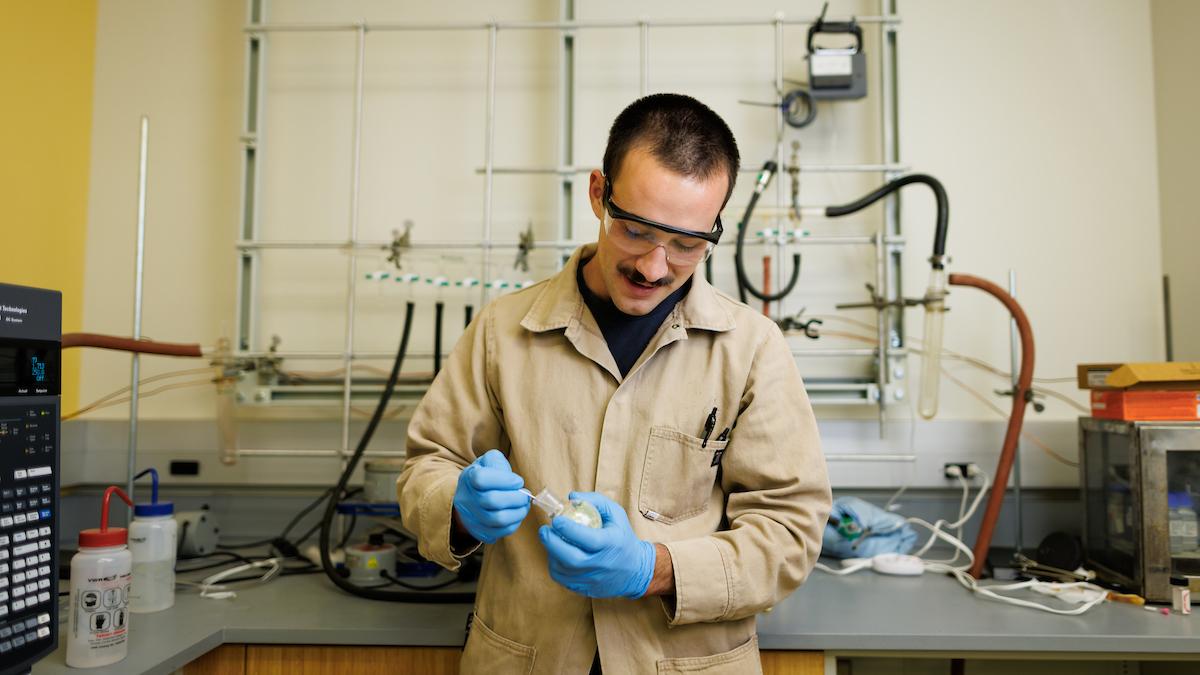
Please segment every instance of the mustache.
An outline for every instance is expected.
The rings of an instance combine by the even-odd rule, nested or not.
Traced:
[[[631,266],[622,265],[618,265],[617,268],[620,273],[630,280],[637,284],[648,285],[656,287],[664,287],[674,283],[674,277],[664,277],[653,282],[648,281],[641,273]]]

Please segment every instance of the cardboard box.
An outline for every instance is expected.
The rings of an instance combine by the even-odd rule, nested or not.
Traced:
[[[1097,418],[1132,421],[1200,421],[1200,391],[1100,389],[1091,391],[1090,395],[1092,416]]]
[[[1080,364],[1077,369],[1077,382],[1080,389],[1101,390],[1149,390],[1200,391],[1200,362],[1164,362],[1160,363],[1100,364]]]

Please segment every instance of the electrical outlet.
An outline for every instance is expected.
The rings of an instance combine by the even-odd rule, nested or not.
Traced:
[[[948,462],[943,465],[943,474],[945,478],[953,480],[960,476],[971,479],[979,475],[979,468],[975,463],[971,462],[953,463],[955,462]]]

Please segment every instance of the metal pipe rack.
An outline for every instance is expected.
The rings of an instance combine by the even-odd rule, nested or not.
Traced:
[[[480,301],[487,302],[493,250],[517,250],[518,243],[493,241],[493,191],[497,175],[561,175],[557,206],[559,217],[556,239],[535,242],[533,247],[558,252],[559,267],[566,253],[577,247],[573,217],[573,179],[598,167],[577,165],[573,145],[576,83],[575,36],[581,30],[629,29],[638,31],[638,81],[641,94],[649,92],[651,31],[662,28],[771,27],[774,41],[773,84],[780,99],[784,94],[784,26],[811,26],[812,19],[787,18],[780,13],[770,18],[577,20],[574,0],[559,0],[560,21],[336,22],[270,22],[266,0],[247,0],[245,35],[245,102],[243,119],[242,206],[236,248],[238,261],[235,356],[246,358],[271,357],[342,360],[345,371],[342,392],[342,448],[332,454],[348,455],[352,396],[355,386],[351,363],[358,360],[389,358],[393,355],[353,351],[358,273],[356,252],[384,248],[390,242],[359,239],[358,233],[364,100],[364,71],[369,33],[467,31],[486,34],[487,48],[483,166],[474,170],[484,177],[484,203],[479,241],[427,241],[410,243],[410,250],[473,250],[481,252]],[[345,240],[263,240],[260,236],[261,149],[266,140],[262,123],[266,96],[267,45],[270,34],[346,32],[355,34],[351,175],[348,234]],[[344,346],[342,352],[266,352],[259,349],[257,330],[261,253],[270,250],[326,250],[348,252]],[[558,78],[559,94],[558,149],[556,166],[507,166],[495,162],[497,44],[500,31],[547,31],[560,32]],[[800,164],[801,173],[877,173],[889,181],[910,169],[899,161],[896,50],[896,30],[900,23],[895,0],[880,0],[881,14],[853,17],[858,24],[875,26],[878,30],[882,149],[878,162],[855,164]],[[884,219],[874,235],[852,236],[766,237],[750,245],[772,247],[780,260],[795,246],[862,245],[874,247],[874,287],[885,302],[901,297],[900,255],[906,242],[900,231],[898,196],[889,196],[884,203]],[[793,349],[798,358],[839,357],[876,358],[875,381],[863,389],[875,397],[882,436],[890,398],[902,398],[902,389],[891,390],[893,379],[903,376],[902,367],[891,362],[905,357],[903,313],[885,307],[877,311],[877,349]],[[783,167],[783,120],[777,115],[774,160]],[[780,213],[789,206],[780,180],[774,205],[763,208]],[[267,450],[239,450],[239,455],[298,456]],[[804,207],[801,216],[823,217],[822,207]],[[775,265],[775,285],[782,287],[783,265]],[[303,456],[330,456],[330,451],[306,451]],[[753,173],[759,169],[747,165],[741,172]]]

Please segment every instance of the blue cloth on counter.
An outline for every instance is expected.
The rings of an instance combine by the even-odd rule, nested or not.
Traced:
[[[856,497],[844,496],[834,500],[829,520],[847,524],[841,531],[832,524],[827,524],[824,530],[822,554],[838,558],[867,558],[884,553],[908,553],[916,543],[919,534],[901,515],[890,512]],[[843,531],[857,529],[861,534],[849,539]]]

